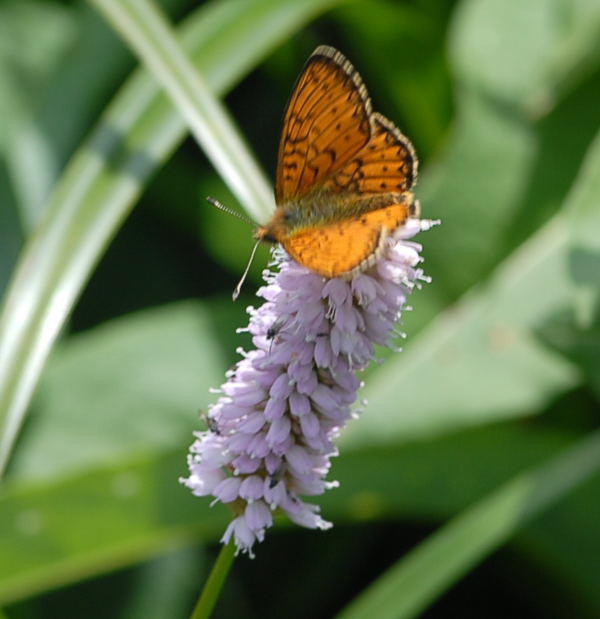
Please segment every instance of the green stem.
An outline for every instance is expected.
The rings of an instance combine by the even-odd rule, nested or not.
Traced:
[[[189,619],[207,619],[212,613],[235,557],[235,545],[232,540],[222,547],[220,552],[192,613]]]

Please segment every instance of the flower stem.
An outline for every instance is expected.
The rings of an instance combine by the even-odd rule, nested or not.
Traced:
[[[235,556],[235,544],[231,541],[225,545],[223,545],[211,572],[209,576],[192,613],[189,619],[207,619],[212,613],[220,594],[222,588],[229,572]]]

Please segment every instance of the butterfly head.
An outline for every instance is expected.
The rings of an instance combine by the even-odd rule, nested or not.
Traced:
[[[293,209],[286,207],[278,207],[275,211],[270,221],[264,226],[260,226],[254,231],[254,240],[270,243],[275,243],[280,242],[285,236],[289,234],[297,222]]]

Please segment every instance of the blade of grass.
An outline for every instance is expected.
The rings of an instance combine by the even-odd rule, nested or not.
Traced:
[[[505,542],[515,531],[600,469],[600,433],[596,432],[582,440],[566,452],[542,466],[521,474],[455,518],[398,562],[347,607],[338,617],[345,619],[372,617],[396,619],[416,616],[470,569]]]
[[[44,216],[25,249],[9,289],[0,325],[0,474],[4,469],[27,407],[49,351],[91,272],[107,245],[134,204],[149,176],[187,134],[183,120],[145,72],[139,70],[127,83],[106,111],[88,142],[76,152],[44,209]],[[206,4],[188,19],[182,34],[185,48],[192,54],[208,85],[220,95],[230,88],[278,43],[310,19],[335,3],[314,0],[298,3],[292,0],[230,0]]]
[[[595,313],[599,310],[600,290],[600,234],[600,209],[598,209],[598,196],[600,192],[600,131],[596,136],[581,171],[582,181],[576,185],[567,207],[570,215],[569,264],[573,290],[573,304],[577,323],[580,328],[589,328],[593,322]]]
[[[264,220],[273,209],[273,200],[270,185],[251,154],[224,107],[212,93],[182,48],[162,11],[150,0],[90,0],[119,33],[169,95],[207,155],[239,201],[257,219]]]

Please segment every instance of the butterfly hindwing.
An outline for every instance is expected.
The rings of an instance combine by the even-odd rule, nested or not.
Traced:
[[[325,186],[334,193],[350,192],[359,195],[410,191],[416,180],[418,163],[412,143],[397,129],[393,123],[380,114],[374,113],[371,117],[372,130],[370,140],[342,169],[335,173],[326,181]]]
[[[392,232],[407,219],[409,206],[406,202],[390,205],[385,208],[367,212],[353,218],[327,224],[316,229],[311,228],[298,232],[282,241],[284,248],[296,261],[308,268],[326,277],[331,277],[351,274],[354,270],[366,268],[371,257],[375,257],[377,250],[385,236]]]

